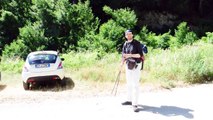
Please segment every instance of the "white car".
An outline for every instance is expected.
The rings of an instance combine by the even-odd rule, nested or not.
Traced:
[[[63,80],[65,76],[62,64],[62,62],[64,59],[59,57],[58,52],[54,51],[37,51],[35,52],[31,52],[27,57],[25,63],[23,67],[22,74],[23,86],[25,90],[27,90],[31,89],[32,85],[36,83],[36,82],[49,81],[59,81]]]

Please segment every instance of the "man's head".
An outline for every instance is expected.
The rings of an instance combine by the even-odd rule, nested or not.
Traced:
[[[127,40],[132,40],[133,39],[133,35],[132,30],[129,29],[125,31],[125,36]]]

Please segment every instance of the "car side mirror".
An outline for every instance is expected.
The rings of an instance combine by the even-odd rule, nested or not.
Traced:
[[[63,61],[66,59],[62,58],[60,59]]]

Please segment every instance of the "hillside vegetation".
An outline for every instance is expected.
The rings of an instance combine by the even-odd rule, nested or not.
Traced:
[[[212,63],[213,55],[213,45],[208,43],[201,42],[197,42],[191,46],[185,46],[179,49],[167,50],[158,49],[150,50],[148,54],[146,55],[146,59],[144,65],[144,70],[142,70],[142,78],[141,82],[146,83],[160,84],[166,87],[173,87],[180,83],[203,83],[213,81],[213,61]],[[119,67],[121,58],[121,54],[117,53],[112,53],[106,54],[100,58],[99,53],[95,52],[85,51],[87,52],[70,52],[66,54],[61,54],[61,57],[66,58],[63,64],[67,75],[76,80],[81,80],[97,82],[110,82],[114,81],[118,72]],[[24,61],[19,58],[8,58],[2,60],[0,70],[7,74],[16,73],[20,74]],[[121,79],[124,80],[125,78],[123,74],[122,74]],[[123,68],[122,73],[126,71]]]
[[[40,50],[56,50],[62,53],[67,53],[70,51],[98,51],[102,54],[109,53],[120,52],[125,39],[124,36],[124,31],[128,29],[132,29],[136,39],[142,42],[151,48],[156,49],[165,49],[177,47],[181,47],[183,45],[190,44],[201,39],[202,36],[212,38],[212,31],[201,31],[205,33],[201,36],[194,32],[190,24],[184,21],[179,21],[172,29],[159,33],[154,32],[149,29],[149,26],[145,25],[138,26],[137,22],[141,22],[141,18],[136,14],[135,10],[128,7],[122,8],[114,9],[106,5],[102,7],[102,10],[106,16],[110,16],[108,20],[104,22],[99,18],[95,16],[90,3],[90,0],[85,0],[73,3],[68,0],[34,0],[30,1],[22,0],[9,0],[7,1],[1,1],[0,8],[3,10],[0,10],[0,45],[2,56],[7,57],[16,57],[25,58],[29,52]],[[212,39],[210,39],[210,40],[212,44]]]
[[[0,68],[1,72],[10,74],[13,73],[21,73],[22,67],[27,55],[32,51],[45,50],[55,50],[60,52],[61,56],[65,58],[64,65],[67,74],[78,80],[84,80],[100,82],[114,81],[117,74],[120,63],[121,51],[123,44],[125,40],[124,35],[124,31],[128,29],[133,29],[134,38],[149,47],[149,52],[146,56],[146,59],[142,73],[142,82],[151,82],[163,84],[165,86],[175,86],[178,82],[189,83],[202,83],[212,81],[212,73],[213,33],[210,29],[199,29],[203,34],[198,34],[190,24],[183,20],[180,21],[171,28],[159,33],[149,29],[151,24],[160,24],[155,21],[149,24],[144,23],[140,26],[137,24],[143,22],[137,11],[128,7],[116,9],[105,4],[101,9],[108,18],[106,21],[99,18],[95,15],[92,6],[89,0],[70,2],[70,0],[34,0],[30,1],[24,0],[9,0],[0,2],[0,54],[1,64]],[[169,21],[163,20],[168,14],[159,18],[168,25]],[[150,10],[150,20],[154,14],[153,15]],[[125,79],[123,73],[121,79]],[[209,28],[212,28],[209,23]],[[183,6],[187,6],[188,3]]]

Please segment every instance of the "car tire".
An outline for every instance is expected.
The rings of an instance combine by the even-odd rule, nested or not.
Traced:
[[[29,83],[27,83],[23,82],[23,87],[25,90],[29,90]]]

